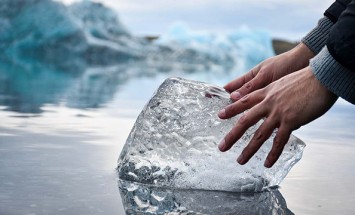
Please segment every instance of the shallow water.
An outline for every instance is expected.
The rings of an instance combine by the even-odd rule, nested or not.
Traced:
[[[222,85],[238,74],[220,72],[181,72],[177,70],[143,75],[138,72],[140,68],[123,67],[97,68],[78,73],[48,70],[35,68],[27,69],[0,64],[0,214],[124,214],[124,210],[115,170],[118,156],[137,116],[154,91],[166,77],[177,76]],[[355,107],[340,99],[331,110],[320,119],[300,129],[294,133],[307,144],[303,158],[283,181],[277,195],[276,201],[285,201],[287,205],[279,206],[298,214],[355,214],[355,188],[354,184],[355,178]],[[249,199],[245,197],[226,198],[223,193],[213,196],[221,196],[224,205],[233,205],[232,212],[237,214],[238,208],[233,201]],[[190,199],[203,194],[193,191],[186,191]]]

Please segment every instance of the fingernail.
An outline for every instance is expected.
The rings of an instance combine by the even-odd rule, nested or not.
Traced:
[[[271,166],[270,161],[267,159],[266,158],[264,165],[266,168],[270,168]]]
[[[220,151],[224,151],[225,147],[225,139],[224,139],[219,143],[218,147]]]
[[[219,111],[218,116],[220,118],[225,118],[226,117],[226,113],[225,109],[223,109]]]
[[[235,100],[237,100],[241,98],[241,94],[238,92],[234,92],[231,94],[231,98]]]
[[[244,157],[242,153],[238,158],[237,161],[239,164],[243,165],[243,159]]]

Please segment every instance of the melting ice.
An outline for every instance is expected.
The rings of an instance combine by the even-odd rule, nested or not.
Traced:
[[[232,127],[239,116],[226,120],[220,120],[217,116],[218,111],[230,103],[229,94],[219,87],[204,83],[177,78],[169,78],[161,85],[139,116],[127,140],[118,162],[118,173],[121,180],[130,181],[162,187],[168,187],[184,189],[195,189],[246,192],[261,191],[268,187],[276,186],[282,181],[294,164],[300,160],[305,144],[295,136],[291,136],[280,158],[272,168],[268,169],[262,165],[272,145],[272,137],[266,141],[260,149],[246,165],[242,166],[236,163],[235,158],[247,144],[260,123],[250,128],[231,150],[223,153],[218,151],[217,144]]]

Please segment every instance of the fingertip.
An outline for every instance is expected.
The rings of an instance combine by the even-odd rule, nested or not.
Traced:
[[[267,168],[271,168],[273,165],[268,158],[267,158],[264,163],[264,166]]]
[[[222,87],[226,90],[226,91],[230,93],[233,92],[233,88],[232,85],[233,85],[231,81],[230,83],[228,83]]]
[[[231,91],[229,89],[228,85],[223,86],[223,87],[229,94]]]
[[[223,109],[219,111],[218,116],[220,119],[225,119],[226,117],[226,111],[227,110]]]
[[[225,146],[225,139],[224,139],[219,143],[218,148],[221,152],[224,152],[226,147]]]
[[[230,96],[233,100],[239,100],[241,97],[241,93],[237,91],[233,92],[232,92]]]
[[[239,154],[241,155],[237,158],[237,162],[241,165],[244,165],[245,163],[243,154]]]

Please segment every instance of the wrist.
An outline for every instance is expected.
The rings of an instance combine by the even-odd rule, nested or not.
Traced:
[[[307,46],[302,42],[288,52],[287,53],[287,54],[290,60],[291,59],[294,65],[297,69],[301,69],[308,66],[309,64],[310,59],[312,59],[315,55],[313,51]]]

